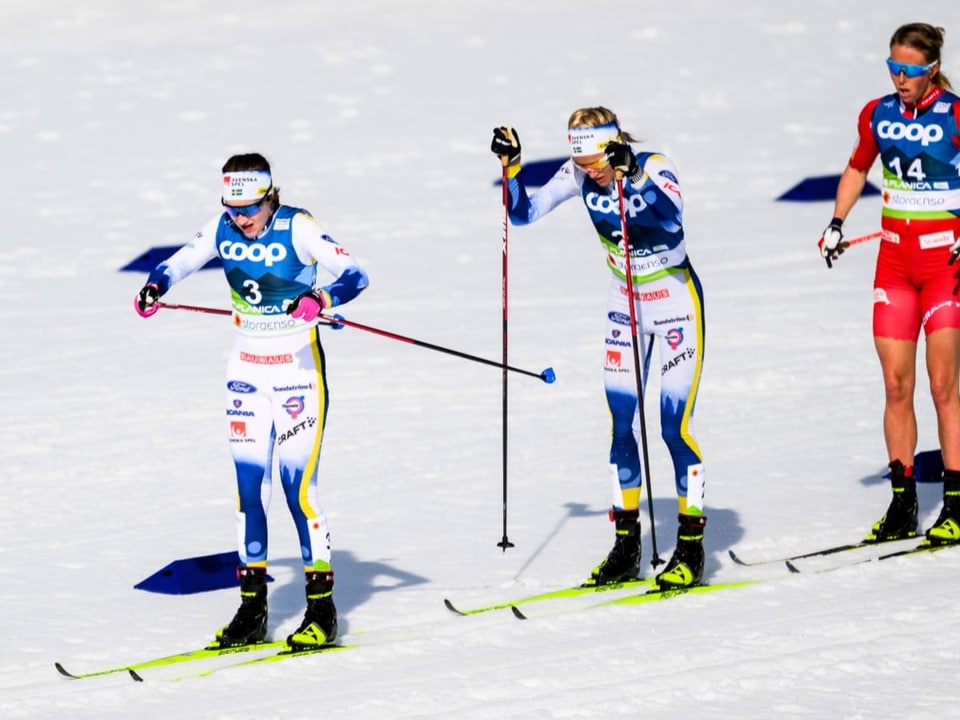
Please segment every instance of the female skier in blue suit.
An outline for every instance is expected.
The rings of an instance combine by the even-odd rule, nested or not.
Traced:
[[[270,497],[273,456],[276,451],[281,484],[298,533],[305,573],[307,608],[302,624],[287,640],[292,647],[307,647],[332,643],[337,635],[337,616],[332,597],[333,577],[329,531],[317,493],[318,463],[328,404],[325,361],[318,328],[319,312],[352,301],[368,284],[367,275],[344,249],[305,210],[281,204],[268,161],[258,153],[232,156],[222,168],[222,208],[187,244],[153,270],[134,301],[136,311],[146,318],[157,311],[159,298],[181,280],[219,256],[230,289],[235,339],[226,374],[226,428],[236,470],[239,500],[237,516],[242,604],[231,622],[217,632],[217,641],[224,647],[261,641],[267,632],[266,570],[268,554],[266,508]],[[320,285],[318,266],[332,277],[332,282]]]
[[[654,340],[658,348],[661,386],[660,408],[661,432],[672,458],[679,506],[678,544],[668,565],[655,579],[660,588],[696,586],[703,576],[704,470],[701,453],[693,434],[694,406],[700,380],[704,346],[703,292],[687,256],[682,219],[683,201],[675,165],[661,152],[634,152],[628,143],[635,140],[621,129],[614,113],[603,106],[575,110],[568,122],[569,159],[539,191],[528,195],[521,170],[520,143],[516,131],[509,127],[495,128],[491,149],[508,162],[509,219],[518,226],[534,222],[568,199],[580,196],[600,239],[611,275],[607,309],[604,371],[606,398],[613,422],[609,466],[613,489],[613,506],[609,516],[616,526],[616,543],[606,558],[592,571],[589,583],[601,585],[633,578],[638,575],[641,551],[639,513],[641,469],[634,423],[639,407],[633,352],[626,272],[630,272],[644,375],[648,372]],[[630,251],[628,262],[622,234],[616,170],[625,177],[623,197]]]

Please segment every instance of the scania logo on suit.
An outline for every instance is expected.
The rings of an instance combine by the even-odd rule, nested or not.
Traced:
[[[877,125],[877,136],[883,139],[896,140],[905,139],[912,142],[920,141],[923,147],[941,141],[944,135],[942,127],[935,125],[925,125],[918,123],[891,122],[884,120]]]
[[[271,243],[267,245],[260,243],[245,243],[226,240],[220,243],[218,250],[221,258],[226,260],[243,261],[248,260],[252,262],[263,263],[268,267],[285,259],[287,255],[287,249],[280,243]]]

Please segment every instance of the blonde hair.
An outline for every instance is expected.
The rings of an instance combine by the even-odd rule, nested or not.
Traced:
[[[922,53],[928,64],[936,62],[938,66],[933,79],[934,84],[948,90],[953,89],[949,80],[942,72],[939,64],[941,60],[941,50],[944,44],[945,32],[944,28],[924,23],[910,23],[902,26],[895,31],[890,40],[890,49],[895,45],[900,45],[912,48]]]
[[[626,143],[640,142],[628,132],[623,131],[615,114],[607,108],[600,106],[577,109],[571,114],[568,123],[568,129],[576,129],[597,127],[609,124],[614,124],[619,132],[621,140]]]

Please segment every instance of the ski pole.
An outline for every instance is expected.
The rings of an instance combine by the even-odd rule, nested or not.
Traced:
[[[348,320],[338,315],[334,316],[321,315],[318,317],[332,326],[344,326],[351,327],[383,336],[389,338],[451,355],[475,362],[500,368],[513,372],[537,378],[548,384],[554,383],[556,379],[554,369],[549,367],[538,373],[512,366],[505,366],[498,362],[449,348],[408,337]],[[231,315],[232,311],[225,309],[176,304],[161,302],[157,304],[162,308],[182,310],[221,315]]]
[[[843,241],[840,243],[846,247],[856,245],[882,237],[883,233],[882,231],[878,231],[870,233],[852,239],[848,241]]]
[[[882,237],[883,233],[882,231],[877,231],[847,240],[843,240],[839,243],[838,248],[841,252],[852,246],[858,245]],[[832,264],[828,261],[828,267],[832,267]]]
[[[507,373],[508,359],[508,223],[509,219],[508,156],[501,156],[502,170],[502,198],[503,210],[502,233],[502,364],[502,510],[502,521],[503,525],[502,538],[498,545],[505,552],[507,548],[515,546],[507,537],[508,478],[508,455],[507,451],[508,437],[508,377]]]
[[[162,308],[182,310],[219,315],[232,315],[232,311],[226,309],[216,308],[211,308],[199,306],[175,304],[162,302],[158,302],[158,306]],[[336,323],[328,322],[321,323],[330,326],[334,329],[340,329],[340,325]]]
[[[524,375],[537,378],[548,384],[555,382],[555,371],[549,367],[538,373],[466,353],[461,351],[401,335],[348,320],[339,316],[332,317],[321,314],[319,317],[333,324],[340,324],[424,348],[448,354],[468,360]]]
[[[647,491],[648,511],[650,518],[652,546],[651,566],[655,568],[663,562],[658,555],[654,514],[653,499],[644,405],[644,394],[638,335],[637,312],[633,289],[630,244],[626,219],[622,171],[617,170],[616,175],[621,231],[624,243],[625,263],[625,272],[627,288],[634,365],[636,377],[638,408],[640,424],[640,443],[642,452],[643,470]]]
[[[157,303],[160,308],[181,310],[212,314],[221,315],[231,315],[232,311],[226,309],[177,304],[162,302]]]

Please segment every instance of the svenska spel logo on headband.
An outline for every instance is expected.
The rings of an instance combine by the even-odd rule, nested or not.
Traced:
[[[584,154],[583,151],[582,146],[579,140],[575,142],[572,134],[568,133],[568,143],[570,144],[572,153],[574,155],[579,155]]]
[[[573,156],[592,155],[603,151],[609,143],[617,141],[619,137],[619,129],[614,122],[602,126],[585,128],[569,128],[568,133],[568,141]]]
[[[223,179],[224,183],[233,186],[244,186],[252,184],[257,184],[270,177],[267,173],[257,172],[236,172],[224,174]]]
[[[266,195],[272,187],[272,178],[269,173],[261,171],[241,171],[223,173],[223,188],[222,195],[224,200],[258,200]]]

